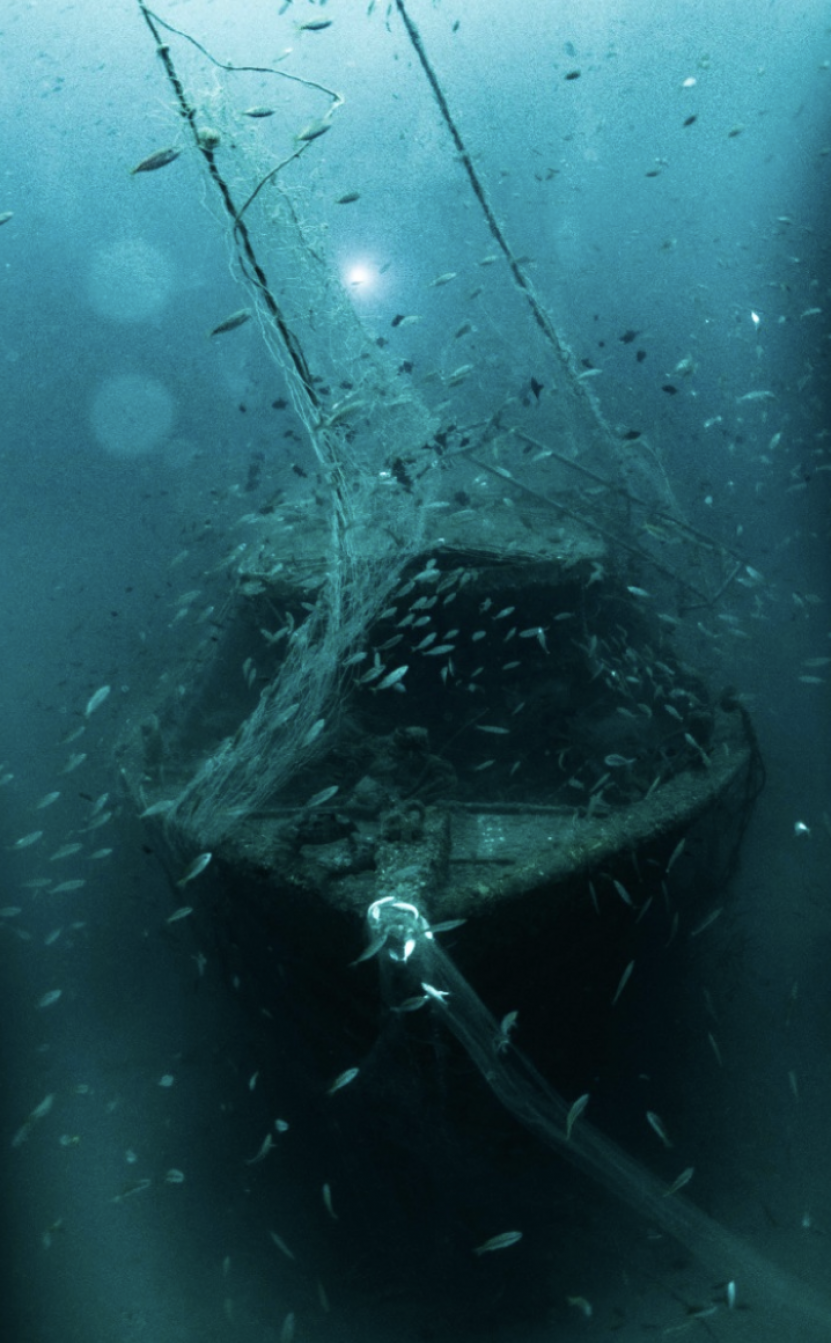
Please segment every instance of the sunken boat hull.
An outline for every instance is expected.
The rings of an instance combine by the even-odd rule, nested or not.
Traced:
[[[196,854],[211,852],[210,865],[186,891],[199,937],[255,1011],[291,1012],[323,1076],[334,1074],[341,1060],[332,1031],[349,1041],[352,1052],[371,1048],[381,1004],[376,960],[361,961],[369,906],[390,894],[414,905],[434,924],[465,920],[448,934],[453,957],[494,1011],[520,1010],[530,1033],[523,1038],[541,1065],[571,1066],[587,1044],[579,1030],[551,1046],[551,1023],[560,1020],[576,989],[592,1001],[590,1036],[602,1039],[621,969],[650,925],[667,941],[699,919],[701,893],[716,890],[729,870],[759,782],[758,754],[749,717],[733,693],[715,695],[677,649],[676,622],[612,572],[602,541],[579,525],[518,527],[515,510],[444,511],[338,680],[338,703],[325,725],[323,748],[294,771],[289,784],[228,825],[218,841],[187,808],[172,805],[206,756],[228,750],[280,669],[287,643],[318,596],[323,577],[310,517],[290,508],[268,522],[269,542],[235,574],[225,618],[186,695],[154,707],[121,743],[122,779],[175,884]]]

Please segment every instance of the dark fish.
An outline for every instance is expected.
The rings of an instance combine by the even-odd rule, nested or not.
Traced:
[[[303,31],[316,32],[322,31],[332,25],[333,20],[311,20],[298,24],[298,31]]]
[[[572,70],[566,74],[564,78],[568,81],[572,81],[581,78],[581,70]]]
[[[242,115],[254,119],[268,118],[274,114],[275,109],[264,106],[254,106],[243,111]]]
[[[647,352],[643,350],[639,349],[636,353],[636,359],[638,363],[644,362],[647,356]]]
[[[411,492],[413,487],[413,482],[408,473],[405,464],[400,457],[396,457],[391,466],[392,473],[395,479],[407,492]]]
[[[683,123],[683,127],[687,127],[693,124],[697,121],[697,114],[692,114],[685,119]]]
[[[242,325],[250,319],[252,314],[250,309],[242,309],[235,312],[221,322],[208,333],[210,337],[230,331]]]
[[[635,441],[641,437],[643,431],[633,430],[626,431],[622,436],[624,441]]]
[[[620,343],[628,344],[634,341],[639,333],[637,330],[632,329],[628,329],[619,337]]]
[[[405,320],[404,314],[398,314],[391,320],[391,326],[396,327]]]
[[[170,147],[153,153],[130,170],[132,176],[138,173],[154,171],[167,165],[179,157],[182,150]]]
[[[272,407],[277,410],[282,410],[286,409],[288,405],[288,401],[283,398],[278,398],[271,403]]]
[[[360,192],[353,191],[345,194],[336,200],[336,203],[341,205],[353,203],[360,199]]]
[[[543,389],[543,385],[532,376],[530,382],[530,389],[537,401],[539,401],[540,394]]]
[[[670,384],[662,385],[662,390],[666,393],[670,395],[674,395],[678,393],[678,388]]]

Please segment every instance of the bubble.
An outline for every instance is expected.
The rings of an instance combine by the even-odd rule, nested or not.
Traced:
[[[137,374],[131,373],[110,377],[102,383],[94,399],[91,410],[91,424],[96,439],[109,454],[122,458],[135,458],[149,453],[167,438],[174,422],[175,406],[173,398],[160,381]]]
[[[128,322],[144,321],[158,314],[167,302],[173,287],[173,268],[163,253],[140,238],[127,238],[114,243],[98,252],[93,260],[88,275],[87,294],[91,307],[101,315],[115,321]]]

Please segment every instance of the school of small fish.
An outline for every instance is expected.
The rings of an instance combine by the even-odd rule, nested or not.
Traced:
[[[569,591],[568,610],[527,590],[509,594],[495,583],[488,596],[481,571],[432,555],[394,591],[376,624],[346,655],[341,669],[358,705],[371,716],[401,711],[410,727],[438,703],[448,726],[435,750],[474,797],[510,803],[537,789],[542,804],[564,810],[575,832],[613,816],[618,807],[645,804],[683,774],[703,780],[721,764],[708,692],[672,642],[681,625],[714,654],[753,643],[754,624],[786,613],[803,635],[793,677],[805,696],[824,693],[831,656],[811,635],[822,598],[809,591],[791,591],[747,562],[733,569],[726,601],[682,617],[667,596],[658,561],[679,542],[671,519],[646,509],[639,535],[644,550],[624,576],[630,611],[616,599],[615,619],[602,620],[611,589],[606,559],[595,559]],[[71,897],[105,888],[112,847],[93,848],[92,831],[116,825],[119,803],[83,789],[100,753],[92,740],[119,712],[115,676],[102,667],[74,705],[48,790],[24,802],[6,852],[25,875],[17,903],[0,908],[0,930],[11,939],[31,940],[26,918],[38,907],[51,911],[42,944],[51,957],[28,1007],[41,1030],[64,1023],[83,987],[63,949],[85,933]],[[756,497],[781,489],[797,497],[831,468],[825,443],[802,443],[782,408],[785,380],[759,372],[738,388],[725,386],[702,431],[723,438],[729,459],[748,467],[747,426],[764,427]],[[633,927],[652,910],[661,909],[669,948],[678,933],[704,947],[724,928],[722,904],[684,913],[673,905],[674,884],[697,862],[695,840],[668,826],[646,878],[635,857],[593,864],[585,881],[594,914]],[[193,948],[200,900],[225,867],[220,853],[184,851],[171,885],[194,903],[155,909],[155,925],[166,946]],[[76,1097],[92,1096],[88,1083],[63,1083],[28,1110],[41,1088],[20,1106],[10,1147],[28,1151],[42,1140],[69,1152],[83,1142],[83,1133],[54,1129]],[[477,347],[484,321],[456,314],[445,329],[446,349],[428,377],[442,393],[483,390],[483,366]],[[185,1151],[149,1163],[137,1140],[123,1158],[137,1173],[109,1184],[106,1196],[119,1212],[187,1183]],[[273,608],[259,610],[263,648],[235,664],[242,694],[258,696],[302,625],[303,615]],[[498,488],[512,507],[523,498],[522,453],[541,466],[551,454],[546,445],[494,433],[476,488]],[[591,686],[605,697],[602,723],[577,702],[568,706],[576,727],[568,734],[550,732],[551,710],[535,693],[554,665],[572,686]],[[344,1068],[319,1087],[319,1104],[333,1128],[371,1092],[372,1076],[362,1062]],[[348,806],[353,790],[335,764],[294,801],[309,827]],[[667,411],[693,399],[705,357],[684,339],[662,364]],[[371,413],[372,401],[346,385],[323,403],[315,431],[349,433]],[[334,1236],[350,1226],[350,1189],[322,1167],[309,1199]],[[602,1000],[619,1016],[643,990],[644,962],[623,952],[612,965]],[[470,288],[473,265],[423,275],[419,305],[477,299],[484,288]],[[493,1221],[474,1230],[463,1249],[495,1270],[525,1238],[521,1229],[492,1230]],[[256,1176],[278,1164],[289,1123],[276,1118],[257,1147],[262,1127],[233,1159]],[[198,585],[171,599],[170,628],[215,628],[216,610]],[[417,991],[389,1009],[421,1028],[426,1013],[448,1011],[450,992],[418,977]],[[179,144],[151,151],[130,167],[131,191],[152,191],[184,167],[150,180],[185,152]],[[335,722],[308,714],[301,744],[310,762],[330,764]],[[555,396],[554,378],[538,369],[515,395],[530,414]],[[162,826],[176,804],[161,776],[149,790],[139,819]],[[496,1067],[513,1057],[519,1013],[505,1012],[491,1043]],[[245,327],[259,309],[241,307],[221,317],[225,304],[208,319],[210,341]],[[639,1111],[661,1148],[683,1147],[679,1124],[650,1109]],[[588,398],[617,375],[594,353],[574,378]],[[368,197],[343,178],[327,196],[350,220],[359,219]],[[334,125],[331,111],[302,124],[294,136],[294,157],[326,137]],[[278,108],[276,100],[237,111],[246,135],[264,135]],[[823,295],[807,289],[790,314],[792,321],[823,329]],[[302,1309],[282,1311],[267,1327],[281,1343],[305,1337]],[[576,1148],[591,1095],[586,1091],[565,1112],[563,1138]],[[297,1253],[276,1230],[262,1230],[286,1268],[304,1262],[306,1246],[297,1230]],[[806,811],[792,823],[793,840],[810,845],[831,822]],[[296,38],[317,49],[335,21],[327,17],[296,21]],[[171,1053],[169,1072],[151,1074],[163,1094],[185,1089],[186,1067]],[[642,364],[649,339],[643,319],[616,340]],[[589,79],[589,61],[560,66],[557,77],[578,91]],[[645,431],[623,423],[614,431],[624,449],[641,452]],[[406,339],[422,320],[422,313],[403,311],[388,326]],[[324,1315],[331,1309],[325,1286],[310,1274],[304,1289]],[[696,103],[687,101],[678,125],[692,138],[702,129]],[[721,125],[721,139],[750,141],[750,118]],[[388,935],[379,933],[350,964],[356,967],[382,954]],[[718,1307],[737,1308],[737,1282],[725,1278],[718,1284]],[[664,1187],[665,1199],[681,1193],[696,1173],[690,1164]],[[67,1231],[66,1219],[56,1216],[40,1235],[47,1250]],[[590,1321],[595,1307],[580,1293],[566,1295],[565,1304]],[[742,315],[755,338],[767,319],[763,302]],[[699,75],[679,80],[672,76],[681,99],[699,98]],[[210,964],[201,950],[190,951],[189,973],[197,984]],[[254,1093],[269,1063],[236,1078],[245,1094]],[[719,1069],[731,1055],[709,1030],[703,1037]],[[816,392],[821,375],[806,359],[798,390]],[[399,461],[387,474],[400,488],[410,488],[411,464]],[[642,165],[647,178],[661,177],[670,162],[658,156]],[[0,785],[16,798],[20,775],[3,767]],[[702,485],[701,511],[718,509],[718,490]],[[219,134],[202,129],[197,144],[212,157]],[[235,1298],[224,1296],[225,1323],[236,1329]],[[707,1320],[716,1304],[689,1308],[690,1320]],[[464,920],[449,919],[430,928],[431,934],[458,929]],[[64,827],[59,817],[80,800],[82,814]],[[787,1076],[794,1103],[800,1100],[800,1072]],[[224,1280],[236,1273],[229,1254],[217,1266]],[[496,251],[474,263],[486,269],[504,260]],[[254,576],[244,596],[270,595]],[[794,228],[791,216],[777,216],[780,232]],[[251,340],[248,329],[219,348]],[[460,489],[459,512],[475,511]],[[774,573],[777,556],[758,561]],[[517,1263],[532,1246],[530,1229]],[[794,982],[787,1017],[798,1001]],[[533,259],[514,258],[517,272]]]

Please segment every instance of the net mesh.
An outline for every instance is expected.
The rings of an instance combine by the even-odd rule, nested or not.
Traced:
[[[165,23],[139,2],[177,102],[207,173],[206,201],[227,230],[232,271],[244,286],[270,355],[285,377],[290,398],[317,464],[312,506],[298,509],[293,523],[265,513],[251,519],[251,536],[232,566],[240,595],[279,591],[287,550],[292,551],[291,580],[306,599],[282,605],[282,626],[269,637],[281,643],[257,702],[235,729],[201,757],[167,813],[167,828],[213,847],[333,747],[348,681],[394,687],[399,655],[374,652],[367,672],[369,635],[407,580],[429,584],[440,576],[425,556],[436,543],[434,511],[477,492],[502,504],[589,531],[618,557],[646,564],[700,603],[708,603],[735,571],[736,558],[687,526],[656,451],[644,439],[635,450],[610,428],[575,356],[535,291],[527,260],[514,256],[402,0],[395,4],[455,151],[455,171],[466,176],[478,208],[456,270],[435,277],[429,298],[438,310],[446,290],[487,274],[467,295],[476,305],[477,359],[463,360],[468,321],[447,332],[433,379],[403,381],[389,341],[372,337],[347,298],[327,242],[326,196],[316,188],[318,148],[342,115],[343,99],[335,90],[277,67],[238,66],[219,60],[191,37]],[[527,366],[545,368],[545,389],[532,376],[523,387],[495,388],[494,372],[505,362],[505,331],[521,323]],[[675,545],[676,564],[666,565],[667,537]],[[418,321],[415,314],[397,316],[393,325]],[[257,133],[267,119],[269,140]]]
[[[251,100],[264,74],[282,81],[284,72],[221,64],[197,43],[165,25],[142,6],[178,100],[217,189],[209,198],[230,230],[231,265],[247,288],[267,347],[285,377],[290,397],[319,465],[325,492],[325,572],[304,618],[287,630],[281,666],[233,737],[225,739],[201,763],[170,809],[167,825],[197,833],[202,843],[215,844],[328,747],[347,663],[422,543],[425,509],[438,483],[429,461],[404,477],[403,459],[425,449],[439,422],[412,389],[401,392],[392,361],[367,334],[335,280],[313,220],[301,221],[305,188],[288,180],[329,127],[341,101],[335,91],[287,76],[327,110],[297,130],[298,107],[293,102],[290,117],[276,106],[267,110],[281,121],[287,151],[275,166],[245,129],[245,120],[259,120]],[[257,551],[259,574],[272,539],[267,519],[262,520]],[[343,369],[350,369],[349,388],[343,388]],[[178,37],[175,65],[169,42]]]

